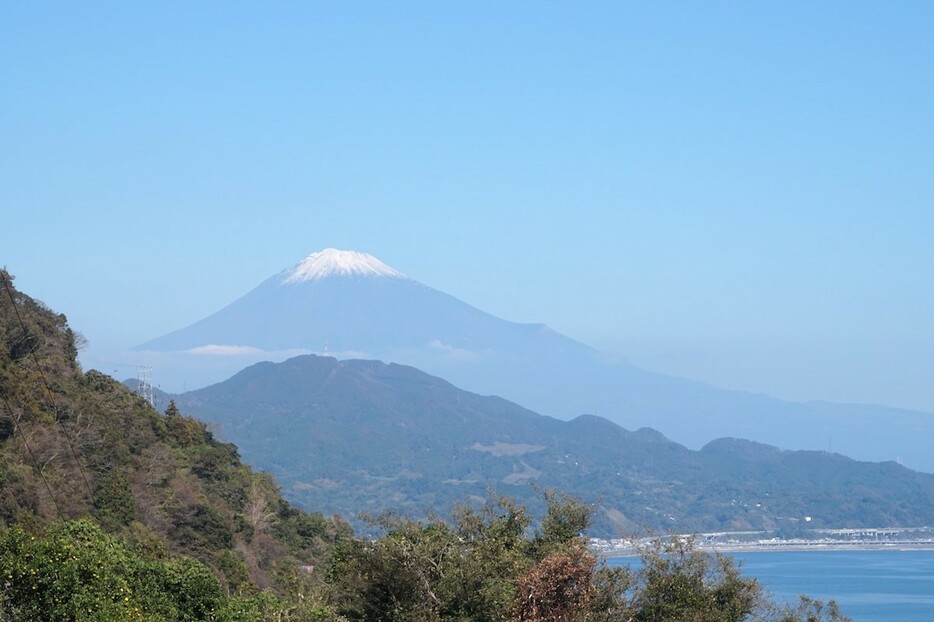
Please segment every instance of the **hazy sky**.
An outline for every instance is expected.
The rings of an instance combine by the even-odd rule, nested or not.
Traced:
[[[308,253],[329,246],[370,252],[404,273],[506,319],[545,323],[562,332],[652,369],[789,398],[874,402],[934,410],[934,3],[852,2],[582,2],[4,3],[0,10],[0,257],[22,289],[64,313],[91,341],[84,365],[106,368],[118,351],[206,316]]]

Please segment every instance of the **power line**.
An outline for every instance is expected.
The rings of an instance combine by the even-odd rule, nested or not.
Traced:
[[[109,361],[104,360],[97,358],[91,358],[85,357],[83,360],[87,362],[100,364],[101,366],[116,367],[135,368],[138,367],[138,363],[128,363]]]
[[[49,400],[49,405],[56,421],[63,433],[70,451],[77,465],[89,497],[89,501],[93,502],[94,495],[80,458],[78,455],[67,429],[60,417],[50,385],[36,354],[36,349],[32,348],[30,352],[31,357],[42,380]],[[23,332],[24,338],[28,339],[29,334],[18,308],[6,272],[0,276],[3,283],[18,321]]]
[[[14,424],[14,433],[19,432],[23,444],[35,468],[43,482],[48,492],[52,502],[60,519],[64,522],[65,518],[64,515],[53,491],[35,454],[29,445],[25,434],[22,429],[20,418],[12,408],[7,400],[5,396],[0,395],[0,397],[9,412]]]

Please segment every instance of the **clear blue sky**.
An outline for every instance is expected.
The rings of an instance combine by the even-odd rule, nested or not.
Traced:
[[[64,313],[91,341],[86,364],[206,316],[307,253],[329,246],[366,251],[419,280],[509,320],[544,322],[562,332],[656,370],[790,398],[871,402],[934,409],[934,3],[908,2],[312,3],[169,2],[163,3],[5,3],[0,10],[0,258],[23,289]]]

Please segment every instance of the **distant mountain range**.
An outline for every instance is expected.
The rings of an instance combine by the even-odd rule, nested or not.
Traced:
[[[934,473],[934,454],[929,449],[929,439],[934,438],[934,415],[873,405],[851,405],[819,402],[797,403],[744,392],[718,389],[701,383],[650,372],[618,360],[541,325],[504,321],[414,280],[365,253],[325,249],[268,279],[256,288],[200,322],[137,346],[152,357],[163,378],[173,372],[188,379],[188,386],[200,386],[226,378],[247,365],[262,360],[281,360],[300,353],[331,353],[340,358],[367,358],[412,365],[477,393],[502,396],[545,414],[566,418],[594,412],[628,428],[652,427],[690,448],[698,448],[717,437],[739,437],[792,449],[831,449],[862,460],[896,460],[911,467]]]
[[[259,363],[222,383],[175,397],[182,410],[217,425],[220,436],[237,444],[246,461],[272,473],[284,488],[285,496],[304,507],[349,515],[394,509],[419,516],[432,512],[444,515],[456,501],[485,498],[488,487],[533,505],[539,496],[530,485],[566,491],[598,506],[594,534],[616,536],[650,529],[673,532],[760,529],[793,531],[802,527],[900,526],[930,524],[934,516],[934,476],[913,472],[893,462],[879,464],[858,462],[834,453],[784,450],[748,441],[721,438],[694,452],[649,429],[630,432],[602,418],[584,415],[567,422],[543,416],[500,398],[475,395],[406,365],[305,355],[280,363]]]

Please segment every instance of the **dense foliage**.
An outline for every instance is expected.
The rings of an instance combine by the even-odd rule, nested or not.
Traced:
[[[739,622],[743,621],[796,622],[845,621],[835,604],[803,599],[797,607],[780,606],[769,601],[756,581],[742,576],[731,558],[698,551],[690,540],[660,541],[644,550],[638,570],[602,566],[587,549],[580,534],[589,521],[589,510],[576,500],[550,494],[545,496],[548,510],[539,530],[530,535],[527,511],[507,499],[493,499],[479,511],[461,507],[452,523],[436,520],[420,522],[388,516],[379,520],[388,533],[379,539],[348,541],[338,550],[329,573],[333,609],[350,620],[399,622],[448,620],[542,622]]]
[[[44,535],[38,537],[18,528],[8,529],[0,540],[0,575],[5,578],[2,611],[9,620],[200,620],[220,609],[223,593],[219,582],[208,567],[190,558],[167,560],[146,560],[136,553],[124,542],[103,532],[95,523],[86,519],[52,525]]]
[[[730,558],[699,552],[687,540],[674,540],[643,551],[640,569],[600,567],[578,533],[588,523],[588,509],[575,500],[548,494],[548,512],[540,530],[529,536],[529,518],[524,509],[505,499],[494,499],[478,511],[462,507],[453,525],[439,520],[422,523],[385,515],[378,520],[388,533],[376,540],[346,540],[335,552],[322,585],[295,575],[302,589],[286,599],[269,592],[230,596],[210,568],[192,558],[152,559],[87,519],[51,524],[38,535],[13,526],[0,534],[0,621],[13,622],[40,620],[96,621],[137,620],[151,622],[215,620],[224,622],[274,620],[311,621],[434,621],[449,620],[539,622],[683,621],[736,622],[757,620],[776,622],[845,622],[834,604],[804,599],[797,608],[779,607],[765,599],[756,581],[742,577]]]

